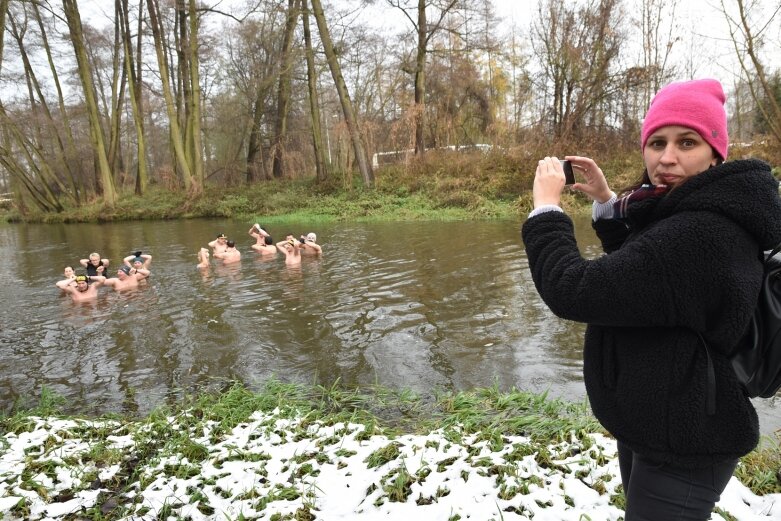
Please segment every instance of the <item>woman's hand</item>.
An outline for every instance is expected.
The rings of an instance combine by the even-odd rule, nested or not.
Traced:
[[[603,173],[594,161],[590,158],[578,156],[566,156],[565,159],[571,161],[572,165],[585,180],[582,184],[579,182],[571,185],[571,189],[579,191],[585,194],[593,200],[599,203],[607,202],[614,194],[610,189]]]
[[[547,157],[539,161],[535,174],[533,186],[533,203],[535,208],[547,205],[554,205],[559,206],[560,202],[560,195],[565,183],[565,178],[560,161],[555,157]]]

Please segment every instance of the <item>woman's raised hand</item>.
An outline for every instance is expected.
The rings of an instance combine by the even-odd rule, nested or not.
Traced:
[[[533,185],[533,203],[535,208],[547,205],[559,205],[561,192],[565,184],[565,176],[560,161],[555,157],[546,157],[538,162]]]
[[[590,158],[578,156],[566,156],[565,159],[571,161],[573,168],[576,169],[585,182],[577,182],[570,187],[585,194],[598,203],[602,203],[607,202],[614,194],[610,189],[602,171],[594,161]]]

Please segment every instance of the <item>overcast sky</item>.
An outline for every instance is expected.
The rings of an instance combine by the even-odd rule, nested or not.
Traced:
[[[691,58],[688,69],[691,75],[698,77],[712,77],[720,80],[728,88],[735,82],[737,69],[735,55],[724,16],[721,11],[721,0],[678,0],[675,19],[679,28],[676,34],[682,39],[675,45],[676,58],[681,61]],[[528,30],[530,21],[536,15],[538,0],[493,0],[496,12],[500,20],[497,35],[507,34],[513,25],[522,31]],[[113,0],[78,0],[84,18],[96,24],[113,23]],[[384,0],[377,0],[369,12],[383,14],[372,17],[378,28],[390,29],[394,24],[401,28],[407,23],[397,9],[390,8]],[[240,11],[239,6],[246,5],[246,0],[204,0],[208,4],[225,11]],[[641,0],[625,0],[628,22],[638,10]],[[779,41],[778,22],[774,33],[768,35],[768,41],[777,46]],[[758,0],[770,9],[775,0]],[[723,0],[729,8],[734,7],[734,0]],[[781,62],[781,49],[775,49],[775,54]],[[341,0],[357,6],[358,0]],[[690,79],[685,76],[676,79]]]

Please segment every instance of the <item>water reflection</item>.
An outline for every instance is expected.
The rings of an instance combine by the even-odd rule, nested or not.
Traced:
[[[288,381],[329,385],[338,379],[348,385],[377,383],[427,393],[439,389],[468,389],[496,384],[504,390],[514,386],[573,399],[582,399],[581,356],[583,326],[555,318],[540,300],[532,282],[519,236],[520,222],[350,224],[316,225],[290,223],[269,231],[274,235],[315,230],[324,249],[323,258],[303,256],[301,266],[287,267],[281,256],[266,258],[252,251],[246,223],[195,220],[172,222],[70,225],[0,226],[0,276],[4,279],[0,295],[8,305],[0,307],[0,402],[4,411],[19,397],[37,396],[44,385],[65,396],[74,411],[128,411],[142,413],[185,392],[239,379],[253,386],[272,376]],[[77,305],[54,287],[64,267],[97,250],[115,266],[130,252],[139,249],[154,256],[151,279],[134,291],[120,293],[103,287],[96,302]],[[236,240],[243,259],[233,266],[212,262],[210,269],[196,269],[196,252],[219,231]],[[577,221],[576,230],[583,253],[591,257],[601,254],[587,218]],[[781,425],[781,412],[771,400],[759,402],[765,430]]]

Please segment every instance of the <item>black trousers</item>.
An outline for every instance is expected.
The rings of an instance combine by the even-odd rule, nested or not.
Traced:
[[[653,462],[633,452],[619,441],[618,446],[619,463],[622,482],[626,497],[626,510],[625,521],[678,521],[689,520],[704,521],[709,519],[715,504],[732,476],[739,460],[722,462],[703,469],[683,469]]]

